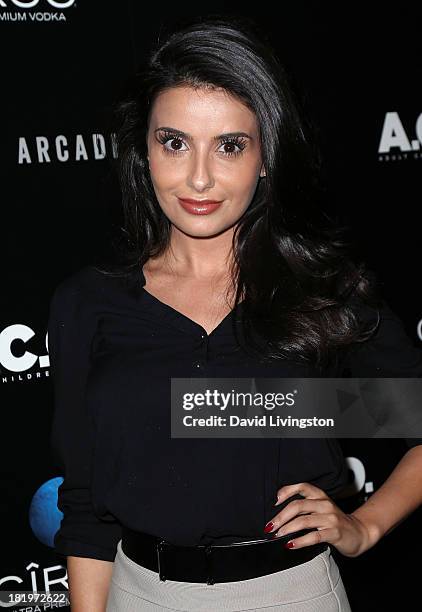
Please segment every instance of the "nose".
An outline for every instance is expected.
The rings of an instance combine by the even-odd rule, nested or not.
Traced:
[[[197,151],[192,157],[189,173],[187,180],[188,185],[196,191],[201,192],[214,186],[214,180],[212,168],[212,163],[209,158],[207,151]]]

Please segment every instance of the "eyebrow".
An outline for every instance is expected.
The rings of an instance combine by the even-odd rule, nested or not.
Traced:
[[[244,137],[248,138],[252,140],[254,138],[245,132],[230,132],[221,134],[213,137],[213,141],[218,141],[223,138],[232,137]],[[193,140],[193,137],[189,134],[177,129],[170,127],[164,126],[156,129],[154,132],[155,133],[159,131],[167,131],[172,132],[189,140]]]

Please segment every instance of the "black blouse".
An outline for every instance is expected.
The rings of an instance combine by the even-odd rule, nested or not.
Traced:
[[[57,286],[50,303],[48,338],[55,402],[50,444],[65,477],[58,490],[58,506],[64,516],[55,537],[55,549],[60,554],[114,561],[122,525],[162,537],[173,543],[187,545],[231,542],[263,538],[264,525],[280,511],[274,506],[277,490],[286,483],[311,482],[334,498],[348,481],[348,469],[337,440],[304,438],[180,439],[170,437],[170,377],[318,377],[312,367],[279,361],[269,364],[250,357],[235,341],[231,324],[238,324],[239,305],[208,335],[202,326],[144,290],[145,278],[141,270],[127,281],[105,276],[93,266],[87,266],[68,277]],[[416,348],[405,333],[401,322],[384,302],[377,334],[347,358],[348,374],[358,377],[422,376],[422,351]],[[422,440],[407,439],[408,446],[422,444]],[[326,376],[345,375],[343,369]],[[368,316],[368,311],[358,305],[363,316]]]

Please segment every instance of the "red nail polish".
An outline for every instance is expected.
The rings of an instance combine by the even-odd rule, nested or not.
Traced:
[[[294,542],[290,541],[286,543],[285,542],[284,546],[286,549],[290,549],[294,547]]]
[[[264,533],[268,533],[273,529],[274,525],[272,521],[268,522],[264,529]]]

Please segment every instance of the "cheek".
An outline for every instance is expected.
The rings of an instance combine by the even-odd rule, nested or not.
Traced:
[[[252,163],[243,163],[240,161],[231,161],[219,166],[214,175],[216,185],[221,187],[228,197],[233,200],[242,201],[254,193],[259,175],[256,168],[256,164]]]
[[[181,164],[174,160],[164,158],[163,156],[151,156],[149,162],[150,173],[152,181],[158,188],[163,189],[170,187],[184,178],[186,174],[186,170],[184,170]]]
[[[241,197],[244,197],[254,193],[259,177],[259,169],[258,172],[254,164],[253,166],[243,167],[237,168],[235,174],[231,183],[233,192],[237,194]]]

